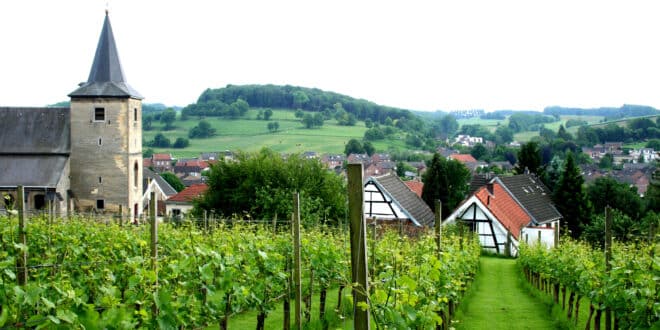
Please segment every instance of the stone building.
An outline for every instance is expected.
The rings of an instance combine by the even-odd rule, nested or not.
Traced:
[[[65,214],[73,209],[81,211],[116,212],[121,205],[125,213],[135,217],[141,213],[142,183],[142,96],[127,83],[121,65],[107,11],[88,80],[70,94],[70,108],[24,108],[8,107],[0,108],[0,169],[0,190],[15,198],[15,190],[18,185],[26,186],[28,209],[39,209],[44,207],[43,199],[57,202],[48,204],[58,213]]]

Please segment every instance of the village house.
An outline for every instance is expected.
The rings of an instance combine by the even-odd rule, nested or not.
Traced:
[[[151,193],[154,192],[156,201],[157,218],[162,219],[166,214],[165,200],[177,194],[177,191],[165,180],[158,174],[145,167],[143,173],[143,195],[142,199],[143,203],[143,214],[148,217],[149,213],[149,207],[151,199]]]
[[[145,167],[150,168],[154,171],[158,173],[173,172],[173,164],[172,166],[173,160],[171,154],[165,153],[155,153],[149,158],[144,158],[143,163]]]
[[[454,141],[454,145],[458,144],[459,145],[467,147],[472,147],[477,144],[479,143],[483,143],[484,142],[482,137],[473,137],[469,135],[458,135],[455,139]]]
[[[392,225],[402,225],[418,227],[427,226],[433,226],[435,219],[432,211],[421,198],[421,190],[419,195],[410,188],[394,173],[388,173],[388,174],[376,176],[371,176],[366,179],[364,185],[364,215],[365,219],[376,219],[377,222]]]
[[[529,174],[489,178],[483,176],[479,179],[487,179],[486,184],[477,188],[474,179],[471,188],[475,191],[455,209],[442,223],[446,224],[461,223],[467,226],[473,232],[478,235],[482,248],[495,253],[517,255],[519,243],[523,241],[532,244],[543,244],[549,247],[554,246],[562,216],[557,210],[551,200],[549,191],[538,178]]]
[[[189,213],[194,207],[193,201],[198,198],[206,192],[208,188],[207,184],[200,183],[198,184],[193,184],[177,194],[171,197],[165,201],[166,213],[169,217],[178,218],[182,217]]]

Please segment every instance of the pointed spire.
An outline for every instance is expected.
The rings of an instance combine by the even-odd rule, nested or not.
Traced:
[[[106,9],[105,19],[93,62],[87,82],[68,96],[75,97],[93,97],[106,96],[142,98],[141,95],[127,84],[121,65],[113,33],[108,14],[108,10]]]

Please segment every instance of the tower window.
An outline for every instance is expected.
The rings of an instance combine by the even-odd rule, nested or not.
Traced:
[[[138,113],[137,108],[134,108],[133,115],[134,113],[134,121],[137,122],[138,120]]]
[[[98,139],[98,145],[101,146],[102,144],[102,139],[100,136]]]
[[[101,176],[98,177],[98,182],[101,183],[103,182],[103,180]]]
[[[138,188],[138,171],[139,167],[137,162],[135,162],[134,165],[134,169],[133,173],[134,177],[134,187]]]
[[[97,199],[96,202],[96,208],[100,210],[105,208],[105,203],[103,199]]]
[[[97,121],[104,121],[105,119],[105,109],[101,107],[97,107],[99,108],[95,108],[94,113],[94,120]]]

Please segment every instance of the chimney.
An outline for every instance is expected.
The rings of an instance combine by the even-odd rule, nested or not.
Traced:
[[[494,183],[490,182],[486,184],[486,187],[489,193],[489,195],[494,195],[494,189],[493,184]]]

